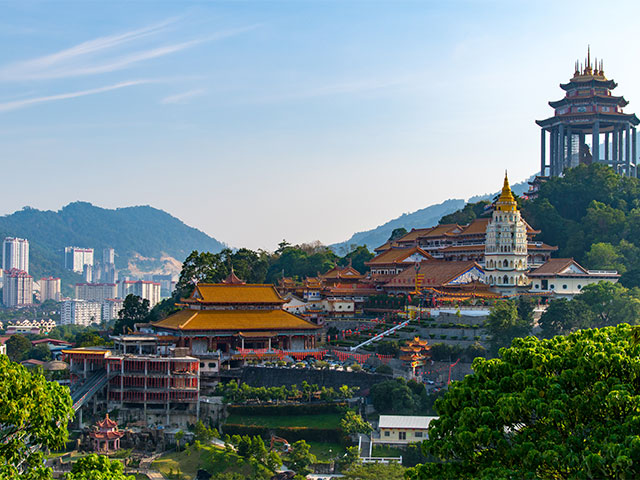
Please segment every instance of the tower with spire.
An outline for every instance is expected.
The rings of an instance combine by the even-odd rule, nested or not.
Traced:
[[[561,176],[565,168],[576,166],[581,163],[601,162],[610,165],[619,173],[638,178],[636,136],[636,127],[640,122],[636,115],[623,113],[623,108],[629,103],[621,96],[613,96],[611,91],[617,87],[617,83],[605,77],[603,61],[596,58],[592,63],[589,46],[584,63],[575,61],[573,76],[568,83],[559,85],[566,93],[564,99],[548,102],[555,111],[553,117],[535,121],[541,128],[541,176]]]
[[[503,295],[511,295],[528,288],[529,282],[527,275],[527,230],[526,225],[519,212],[515,198],[510,188],[507,173],[505,172],[504,184],[500,196],[497,201],[491,218],[486,228],[485,251],[485,269],[486,281],[490,287]]]

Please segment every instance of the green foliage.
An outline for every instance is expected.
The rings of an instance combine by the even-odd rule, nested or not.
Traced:
[[[14,334],[5,343],[7,351],[8,356],[12,361],[19,362],[27,358],[27,354],[31,349],[32,344],[24,335],[18,334]]]
[[[105,345],[106,341],[101,337],[97,334],[95,330],[87,329],[78,332],[74,337],[75,341],[74,342],[76,347],[85,347],[94,346]]]
[[[358,414],[352,410],[347,410],[345,414],[340,423],[343,432],[347,435],[354,435],[360,433],[365,434],[369,434],[372,430],[371,425],[366,421]]]
[[[393,230],[387,241],[391,242],[400,238],[406,235],[408,232],[405,227],[394,228]]]
[[[46,362],[52,359],[52,356],[48,346],[43,344],[39,344],[29,350],[25,357],[42,361]]]
[[[379,463],[373,463],[371,464],[356,464],[352,466],[344,472],[344,478],[348,480],[378,480],[382,479],[389,480],[403,480],[405,477],[405,473],[406,469],[401,465],[396,463],[385,464]]]
[[[579,295],[575,296],[573,300],[558,299],[551,301],[547,309],[542,315],[539,322],[543,336],[548,337],[559,334],[566,334],[582,328],[611,326],[623,323],[636,324],[640,323],[640,289],[636,288],[628,289],[618,283],[602,282],[585,286]]]
[[[358,271],[359,273],[363,273],[369,269],[365,264],[375,256],[366,246],[358,246],[342,258],[339,262],[340,265],[347,266],[350,262],[352,267]]]
[[[530,312],[525,304],[522,304],[521,310],[518,308],[521,304],[520,302],[508,301],[502,301],[496,303],[492,308],[485,324],[485,328],[491,337],[491,348],[494,354],[503,346],[508,346],[514,338],[525,336],[530,333],[533,325],[532,309]],[[520,316],[522,311],[525,314],[524,318]]]
[[[174,437],[176,441],[177,450],[180,450],[180,444],[185,434],[182,430],[180,430],[175,433]]]
[[[428,398],[424,385],[412,380],[408,382],[401,378],[397,378],[378,383],[371,387],[370,393],[374,407],[378,412],[384,414],[388,413],[409,415],[424,412],[428,404]]]
[[[204,425],[202,421],[199,420],[194,427],[194,435],[196,440],[202,442],[207,443],[211,442],[214,438],[219,438],[219,434],[215,428],[209,428]]]
[[[0,355],[0,480],[8,480],[18,478],[27,480],[51,478],[51,471],[43,466],[43,451],[47,449],[54,450],[62,448],[68,437],[66,425],[73,415],[71,400],[68,389],[54,382],[47,382],[43,376],[36,372],[31,372],[22,366],[10,361],[7,356]]]
[[[121,462],[117,460],[111,460],[107,457],[102,455],[92,454],[78,460],[74,464],[70,473],[65,474],[64,480],[134,480],[134,475],[124,475],[124,468]]]
[[[514,339],[511,347],[501,350],[501,358],[489,360],[477,359],[473,365],[473,373],[460,382],[453,382],[444,397],[436,402],[439,419],[433,421],[424,448],[445,463],[426,463],[409,472],[409,479],[498,478],[530,479],[537,478],[637,478],[640,474],[640,464],[632,460],[640,457],[640,442],[637,435],[640,398],[637,374],[640,369],[640,346],[631,341],[633,327],[624,324],[614,327],[585,330],[547,340],[539,340],[534,337]]]
[[[484,207],[491,202],[486,201],[482,201],[475,203],[467,203],[463,209],[448,215],[443,216],[440,220],[439,224],[456,224],[463,225],[471,223],[475,219],[480,217],[484,212]]]
[[[118,318],[115,324],[113,334],[118,335],[134,331],[134,327],[135,323],[144,322],[149,313],[149,300],[137,296],[129,293],[123,302],[123,307],[118,313]]]
[[[332,387],[320,387],[316,384],[309,385],[305,380],[302,385],[302,391],[295,384],[290,386],[256,387],[252,387],[245,383],[239,385],[234,379],[226,383],[218,383],[215,391],[216,395],[223,396],[225,403],[268,402],[274,401],[277,403],[289,400],[304,401],[309,402],[317,398],[323,401],[331,401],[351,398],[355,395],[355,390],[346,386],[342,386],[337,393]]]
[[[399,348],[398,342],[392,341],[384,340],[382,341],[376,342],[376,352],[382,355],[391,355],[395,357],[400,351],[400,346]]]
[[[392,375],[393,373],[393,368],[390,366],[386,364],[382,364],[377,367],[376,368],[375,372],[379,374],[388,375]]]
[[[298,474],[302,475],[306,475],[311,472],[308,468],[309,465],[316,462],[316,457],[310,451],[310,446],[303,440],[295,441],[291,446],[291,450],[288,455],[289,466]]]

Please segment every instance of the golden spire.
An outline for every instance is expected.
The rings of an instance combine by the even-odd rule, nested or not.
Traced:
[[[496,204],[496,209],[500,211],[509,212],[513,212],[517,210],[517,204],[510,187],[510,186],[506,170],[505,175],[504,182],[501,194]]]

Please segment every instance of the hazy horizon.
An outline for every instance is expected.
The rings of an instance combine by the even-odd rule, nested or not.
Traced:
[[[538,171],[540,132],[534,121],[553,115],[547,102],[564,96],[558,84],[571,78],[575,59],[583,59],[590,43],[592,57],[603,58],[605,74],[620,84],[614,93],[630,100],[626,112],[640,112],[640,85],[636,84],[638,47],[627,41],[640,8],[635,2],[476,2],[351,1],[174,3],[3,2],[0,38],[9,48],[0,49],[0,138],[5,175],[2,216],[28,206],[53,211],[75,200],[107,208],[149,204],[232,246],[274,250],[280,241],[336,243],[402,215],[451,198],[465,198],[499,190],[506,167],[513,184]]]

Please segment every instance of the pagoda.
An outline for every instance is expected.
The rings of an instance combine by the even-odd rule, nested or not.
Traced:
[[[117,422],[109,418],[108,413],[102,421],[98,421],[94,427],[93,431],[89,434],[93,441],[94,447],[94,451],[107,453],[118,450],[120,447],[120,439],[124,434],[124,432],[119,431]]]
[[[415,368],[424,365],[430,356],[429,348],[427,340],[421,340],[417,335],[413,340],[407,343],[408,344],[400,348],[401,352],[400,359],[407,363],[412,368],[412,372],[415,377]]]
[[[562,175],[564,169],[583,163],[600,162],[612,166],[616,172],[629,176],[638,177],[637,163],[636,128],[640,121],[635,114],[625,114],[622,109],[629,103],[621,96],[613,96],[611,91],[617,87],[617,83],[606,78],[602,60],[592,63],[589,49],[584,65],[576,61],[574,74],[570,81],[559,86],[566,92],[564,99],[548,102],[555,112],[553,117],[535,121],[541,128],[541,156],[540,175],[553,177]],[[591,135],[591,148],[587,145],[586,140]],[[601,155],[600,142],[604,143],[604,151]],[[550,154],[547,159],[547,145]],[[547,144],[547,132],[550,138]]]

